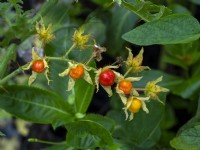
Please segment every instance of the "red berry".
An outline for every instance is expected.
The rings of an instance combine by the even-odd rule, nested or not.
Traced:
[[[43,72],[45,69],[43,60],[36,60],[33,62],[32,69],[33,71],[39,73]]]
[[[100,73],[99,80],[100,84],[103,86],[110,86],[114,84],[115,79],[115,75],[113,71],[109,69],[107,70],[106,70]]]

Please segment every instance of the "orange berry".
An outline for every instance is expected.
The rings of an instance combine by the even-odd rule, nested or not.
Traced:
[[[83,76],[84,72],[84,67],[81,65],[79,65],[75,68],[70,69],[69,74],[70,77],[74,79],[79,79]]]
[[[43,60],[36,60],[33,62],[32,69],[33,71],[39,73],[43,72],[45,69],[45,68]]]
[[[118,88],[124,92],[124,94],[130,94],[131,91],[133,87],[131,82],[127,80],[121,80],[118,84]]]

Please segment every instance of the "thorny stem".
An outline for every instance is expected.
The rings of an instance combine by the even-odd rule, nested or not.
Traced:
[[[73,44],[68,50],[65,55],[64,57],[67,57],[70,52],[76,47],[76,44]]]
[[[125,77],[129,74],[132,69],[131,66],[126,72],[124,75],[124,77]]]
[[[30,138],[29,137],[28,142],[34,142],[46,144],[55,145],[59,145],[64,143],[62,142],[57,143],[59,142],[53,142],[40,140],[35,138]]]

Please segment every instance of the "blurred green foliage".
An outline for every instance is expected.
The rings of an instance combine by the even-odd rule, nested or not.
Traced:
[[[199,40],[200,34],[200,27],[198,18],[199,0],[182,1],[174,0],[162,1],[126,0],[92,0],[87,3],[80,0],[77,3],[73,1],[47,1],[43,3],[39,10],[24,11],[22,8],[23,1],[19,0],[9,0],[6,2],[0,2],[0,75],[0,117],[4,118],[13,116],[36,123],[50,124],[55,128],[63,126],[68,130],[66,134],[66,141],[57,144],[44,150],[85,149],[94,149],[99,146],[101,149],[118,150],[153,150],[158,149],[199,150],[199,145],[200,129],[199,125],[200,103],[199,99],[200,83],[200,44]],[[34,24],[42,18],[46,26],[52,24],[55,40],[45,46],[44,49],[46,56],[56,57],[63,56],[72,44],[72,36],[76,28],[82,27],[96,40],[97,44],[106,45],[107,49],[107,55],[113,59],[119,56],[125,57],[129,54],[125,49],[126,46],[132,47],[134,53],[138,46],[145,46],[146,49],[153,45],[159,45],[160,58],[149,58],[152,59],[160,59],[157,70],[146,71],[140,74],[133,74],[133,76],[143,76],[142,80],[133,84],[134,87],[144,87],[148,81],[154,80],[163,75],[163,81],[158,84],[171,90],[168,95],[161,93],[157,95],[165,102],[165,106],[155,101],[146,104],[150,113],[146,114],[141,111],[134,115],[134,121],[125,121],[125,117],[122,107],[123,107],[118,95],[114,94],[110,99],[110,103],[111,107],[105,116],[94,114],[89,114],[87,111],[94,94],[95,86],[89,84],[83,80],[76,82],[74,90],[66,93],[68,78],[61,78],[57,75],[66,68],[67,63],[59,62],[50,62],[50,77],[53,81],[48,87],[41,76],[36,84],[32,87],[26,86],[26,83],[22,83],[25,77],[17,72],[13,79],[5,80],[13,71],[11,67],[12,62],[15,61],[21,47],[25,53],[29,50],[24,45],[25,41],[32,47],[32,40],[35,33]],[[76,49],[69,56],[69,58],[81,62],[87,61],[94,50],[90,49],[87,52]],[[96,67],[96,63],[93,60],[88,66]],[[95,75],[91,73],[93,81]],[[0,136],[5,136],[1,131]]]

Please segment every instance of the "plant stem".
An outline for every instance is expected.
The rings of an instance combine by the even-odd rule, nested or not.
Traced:
[[[21,72],[23,72],[23,68],[22,70],[23,66],[22,66],[20,67],[16,70],[6,76],[2,79],[0,81],[0,85],[2,85],[8,81],[10,79],[14,77]],[[47,57],[47,59],[51,60],[60,61],[64,61],[68,62],[72,61],[72,60],[64,58],[65,57]],[[28,64],[23,65],[25,66]]]
[[[75,48],[76,44],[73,44],[68,50],[66,53],[64,57],[67,57],[70,52]]]
[[[129,68],[124,75],[125,78],[128,74],[129,74],[132,69],[133,68]]]
[[[30,138],[29,137],[28,142],[34,142],[46,144],[55,145],[63,144],[63,142],[58,142],[60,143],[56,142],[53,142],[40,140],[35,138]]]
[[[47,57],[48,61],[49,60],[62,61],[71,62],[72,60],[64,58],[65,57]]]
[[[85,63],[87,66],[94,57],[90,57],[89,60]]]
[[[6,76],[7,76],[0,80],[0,85],[1,85],[7,82],[9,79],[13,78],[15,76],[19,73],[23,71],[22,68],[23,66],[18,68],[18,69]],[[24,65],[25,66],[25,65]]]

